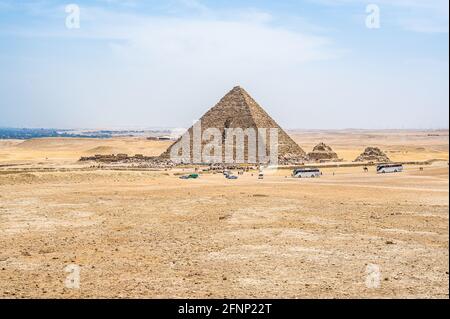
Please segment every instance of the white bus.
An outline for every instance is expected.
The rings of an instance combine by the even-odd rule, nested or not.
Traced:
[[[377,168],[377,172],[378,174],[395,173],[402,172],[403,170],[403,165],[401,164],[385,164],[381,165],[378,165]]]
[[[321,175],[321,173],[319,169],[315,168],[302,168],[300,169],[295,169],[293,172],[292,176],[295,178],[313,178],[320,177]]]

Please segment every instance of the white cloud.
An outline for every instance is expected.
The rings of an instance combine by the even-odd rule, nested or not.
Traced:
[[[154,58],[171,64],[176,63],[222,65],[226,69],[237,63],[256,66],[260,64],[283,65],[287,63],[294,65],[298,63],[335,58],[339,52],[332,48],[332,41],[326,38],[271,25],[272,16],[268,13],[254,10],[241,10],[238,15],[219,17],[212,12],[206,17],[176,18],[150,16],[110,11],[97,7],[81,7],[81,29],[74,31],[65,29],[61,17],[50,26],[34,29],[17,27],[11,31],[3,30],[3,33],[12,32],[16,36],[39,37],[55,37],[109,40],[116,53],[132,60],[142,59],[142,63],[152,64]],[[63,13],[63,8],[47,10],[48,15],[55,16],[55,12]],[[182,0],[189,6],[201,6],[195,0]]]
[[[73,122],[82,122],[86,125],[139,124],[157,125],[161,123],[172,126],[190,124],[195,116],[199,116],[229,89],[236,85],[248,87],[259,78],[275,79],[282,74],[295,74],[299,68],[309,62],[333,59],[339,55],[330,39],[271,25],[271,14],[253,10],[241,10],[239,15],[225,14],[214,12],[182,18],[143,15],[138,13],[123,13],[102,8],[81,6],[81,29],[69,30],[64,27],[64,19],[52,17],[59,11],[64,15],[63,8],[47,8],[51,23],[45,27],[35,28],[16,28],[12,31],[15,36],[25,36],[35,41],[41,37],[48,43],[54,38],[69,45],[62,61],[49,61],[34,56],[40,63],[30,69],[28,77],[33,77],[34,91],[24,96],[33,100],[33,104],[46,105],[48,112],[40,111],[41,116],[46,113],[49,118],[70,118],[67,125],[71,126]],[[87,55],[94,43],[101,46],[101,51]],[[80,55],[70,53],[71,47],[84,53]],[[98,61],[93,66],[90,61]],[[174,118],[169,114],[178,114]],[[124,105],[127,111],[124,115]]]
[[[120,45],[123,52],[134,57],[141,55],[144,60],[150,61],[152,57],[173,64],[185,63],[191,65],[207,65],[228,68],[238,65],[244,68],[251,65],[258,66],[263,66],[267,63],[278,66],[288,64],[293,65],[304,62],[331,58],[335,55],[327,47],[329,40],[319,37],[294,32],[261,24],[238,21],[163,19],[155,19],[135,28],[125,28],[126,43]]]
[[[393,19],[392,24],[399,26],[405,30],[424,33],[448,33],[449,29],[449,0],[307,0],[313,3],[332,6],[353,6],[357,5],[364,6],[370,4],[374,4],[379,5],[382,9],[382,19],[387,20],[383,18]],[[364,12],[362,8],[360,12]]]
[[[198,2],[188,2],[188,10],[196,13],[172,17],[140,14],[138,10],[123,10],[119,7],[104,8],[88,6],[81,6],[81,30],[67,30],[64,25],[65,8],[41,6],[35,7],[45,25],[26,25],[1,32],[30,37],[30,52],[22,53],[29,62],[22,62],[19,57],[3,62],[4,68],[0,74],[0,93],[5,104],[14,105],[17,119],[33,121],[31,126],[107,126],[116,125],[181,126],[188,125],[216,102],[233,85],[244,85],[281,124],[290,127],[371,127],[407,125],[411,127],[421,125],[425,113],[429,118],[430,125],[448,125],[446,118],[448,93],[442,67],[428,64],[421,71],[416,67],[424,62],[413,61],[403,69],[384,63],[383,59],[357,64],[353,61],[326,62],[340,57],[341,52],[329,38],[304,31],[303,27],[297,29],[278,26],[277,17],[267,12],[253,9],[219,12],[203,7]],[[383,110],[396,114],[388,119],[383,116]]]

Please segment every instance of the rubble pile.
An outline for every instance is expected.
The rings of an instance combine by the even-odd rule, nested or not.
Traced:
[[[163,168],[171,168],[176,165],[170,160],[159,157],[150,157],[139,154],[133,156],[129,156],[126,154],[119,154],[115,155],[113,154],[111,155],[97,155],[90,157],[83,157],[79,160],[82,162],[94,161],[95,162],[107,164],[138,164],[139,167]]]

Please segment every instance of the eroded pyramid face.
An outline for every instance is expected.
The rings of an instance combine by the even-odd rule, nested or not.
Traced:
[[[223,161],[226,162],[225,149],[225,145],[230,142],[227,138],[227,132],[240,130],[249,133],[240,143],[237,138],[233,140],[235,153],[239,150],[243,150],[246,162],[250,163],[254,160],[249,151],[251,148],[249,137],[251,132],[256,132],[256,138],[262,137],[266,142],[260,145],[258,139],[256,143],[258,148],[264,145],[268,154],[270,151],[270,145],[277,144],[277,154],[278,158],[283,159],[295,158],[302,159],[305,157],[305,153],[287,134],[255,101],[245,90],[240,87],[235,87],[219,101],[217,105],[212,108],[200,118],[201,136],[212,130],[220,134],[221,143],[223,146]],[[189,135],[191,150],[191,158],[190,162],[197,162],[193,153],[194,145],[194,138],[196,131],[194,126],[185,133]],[[181,143],[181,137],[177,142],[168,149],[162,156],[168,158],[173,151],[173,148]],[[209,140],[202,139],[201,146],[203,152],[205,147],[208,147]],[[257,154],[256,162],[260,162],[258,149]],[[276,141],[273,133],[276,129]]]

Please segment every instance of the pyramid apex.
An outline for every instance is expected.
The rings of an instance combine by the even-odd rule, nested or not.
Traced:
[[[235,86],[231,91],[231,92],[245,94],[243,95],[248,95],[247,91],[241,86],[237,85],[239,86]]]

